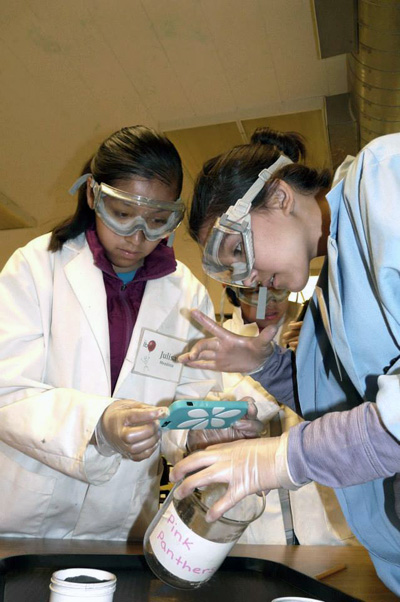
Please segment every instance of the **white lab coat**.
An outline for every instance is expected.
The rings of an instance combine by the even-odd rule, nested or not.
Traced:
[[[359,545],[347,524],[333,490],[315,483],[309,483],[298,490],[289,492],[290,506],[292,516],[293,528],[297,538],[302,545]],[[241,538],[239,543],[258,544],[286,544],[285,528],[278,490],[272,490],[266,497],[266,507],[263,515],[248,527]],[[224,327],[237,334],[243,334],[249,336],[255,336],[260,332],[256,323],[244,324],[240,309],[234,306],[232,318],[224,323]],[[279,411],[282,432],[286,432],[291,427],[299,423],[302,419],[287,407],[275,405],[276,411],[270,414],[261,414],[266,423]],[[262,397],[264,402],[273,403],[274,398],[248,375],[246,387],[254,386],[258,393],[253,395],[258,399],[258,406],[262,408]],[[297,304],[290,303],[284,323],[279,329],[275,337],[277,342],[281,342],[281,337],[287,324],[295,318],[300,308]],[[228,386],[238,389],[235,382],[235,375],[223,374],[224,390]],[[241,379],[243,384],[242,375],[236,375],[236,382]]]
[[[167,405],[176,398],[205,396],[212,388],[220,389],[218,374],[183,367],[178,383],[132,372],[142,327],[191,342],[203,335],[182,311],[196,307],[213,316],[212,304],[205,289],[184,265],[179,263],[175,272],[159,279],[148,281],[127,354],[114,393],[111,398],[109,343],[106,294],[101,271],[94,266],[92,255],[83,234],[65,244],[60,252],[48,253],[49,234],[34,240],[12,255],[0,277],[0,535],[63,538],[119,539],[140,538],[157,509],[160,472],[160,454],[156,452],[147,460],[136,463],[116,455],[104,457],[89,443],[96,425],[105,408],[116,398],[127,398],[154,405]],[[163,436],[163,452],[172,463],[181,456],[184,433],[179,433],[174,437]]]

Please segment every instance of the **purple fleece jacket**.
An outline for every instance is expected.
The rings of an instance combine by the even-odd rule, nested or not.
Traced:
[[[126,355],[141,304],[147,281],[160,278],[174,272],[176,268],[176,263],[173,249],[166,246],[165,242],[161,241],[151,254],[145,258],[143,266],[138,269],[133,280],[125,285],[114,271],[109,261],[94,229],[86,230],[86,238],[93,255],[94,263],[103,273],[103,277],[107,298],[107,305],[110,343],[111,373],[111,393],[115,388],[119,374]]]

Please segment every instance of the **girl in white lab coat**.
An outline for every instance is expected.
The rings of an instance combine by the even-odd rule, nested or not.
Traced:
[[[186,441],[186,432],[161,439],[158,421],[174,398],[203,398],[211,389],[220,389],[219,374],[184,367],[164,359],[178,354],[201,333],[181,311],[196,307],[213,316],[211,302],[204,288],[183,264],[175,261],[174,253],[165,242],[182,220],[184,209],[179,197],[182,183],[182,166],[177,151],[168,139],[147,127],[137,126],[120,130],[105,140],[85,167],[73,190],[80,189],[76,213],[52,232],[34,240],[14,253],[0,275],[0,536],[121,539],[141,537],[157,509],[160,472],[160,447],[171,463],[181,456],[187,444],[196,444],[196,433]],[[248,418],[225,434],[229,438],[257,435],[263,426],[255,419],[256,409],[250,404]]]

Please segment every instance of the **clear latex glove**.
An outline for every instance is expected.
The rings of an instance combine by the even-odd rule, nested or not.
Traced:
[[[276,326],[269,326],[261,331],[258,336],[252,337],[236,335],[221,327],[214,321],[198,310],[192,310],[191,315],[206,331],[214,336],[210,338],[205,338],[197,342],[190,351],[179,356],[178,361],[191,367],[226,372],[232,372],[251,373],[262,367],[266,360],[273,352],[272,340],[277,331]]]
[[[137,462],[149,458],[157,448],[161,437],[159,424],[157,419],[170,413],[168,408],[151,406],[130,400],[118,400],[109,405],[104,412],[96,428],[96,439],[99,446],[99,451],[105,455],[112,455],[106,451],[104,454],[102,448],[106,444],[113,450],[125,457]]]
[[[243,439],[258,438],[264,429],[263,423],[257,419],[257,408],[252,398],[247,397],[242,400],[248,402],[248,409],[247,414],[228,428],[220,429],[208,429],[190,430],[187,439],[187,448],[189,452],[205,448],[211,445]]]
[[[282,344],[287,347],[295,351],[296,351],[298,344],[301,329],[303,322],[299,321],[300,322],[290,322],[285,332],[282,336]]]
[[[197,452],[185,458],[176,464],[170,474],[171,481],[176,482],[180,480],[190,473],[195,473],[185,478],[175,492],[176,499],[182,499],[191,493],[195,488],[204,486],[214,483],[228,483],[228,488],[225,494],[207,511],[206,520],[210,522],[215,521],[247,495],[282,487],[289,489],[297,489],[298,485],[291,479],[287,464],[287,432],[280,437],[255,439],[211,446],[207,450]]]

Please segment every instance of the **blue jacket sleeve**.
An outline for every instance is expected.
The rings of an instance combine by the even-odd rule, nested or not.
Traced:
[[[276,398],[278,402],[284,404],[294,411],[299,413],[297,401],[294,353],[289,349],[285,349],[274,343],[274,350],[260,370],[251,374],[252,378],[258,382],[272,395]]]

